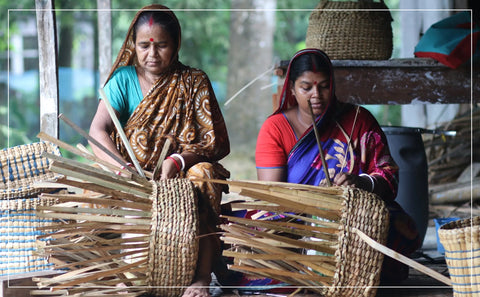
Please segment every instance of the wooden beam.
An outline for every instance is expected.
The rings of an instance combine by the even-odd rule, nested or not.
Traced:
[[[44,132],[54,137],[58,138],[59,134],[58,125],[58,101],[59,99],[58,92],[57,40],[56,21],[53,0],[35,0],[37,21],[39,57],[39,76],[40,98],[40,131]]]
[[[97,0],[98,16],[98,35],[99,57],[99,63],[100,83],[102,87],[106,81],[112,65],[112,43],[111,38],[112,34],[111,19],[111,0]]]
[[[440,104],[461,103],[471,104],[472,94],[480,92],[480,73],[476,70],[471,76],[471,65],[468,63],[456,69],[452,69],[432,59],[426,58],[407,58],[405,59],[375,60],[331,60],[334,68],[336,93],[338,100],[358,104],[383,104],[387,105],[436,103]],[[279,94],[283,85],[284,75],[289,61],[283,61],[277,69],[279,78]],[[277,104],[274,97],[274,111]],[[473,99],[474,103],[479,99]],[[479,66],[473,65],[475,69]]]
[[[340,60],[332,61],[335,70],[336,92],[339,100],[360,104],[387,104],[391,105],[402,104],[413,104],[436,103],[444,104],[451,103],[470,103],[472,99],[472,92],[480,92],[480,86],[478,82],[479,74],[475,72],[472,81],[470,71],[470,64],[454,69],[449,68],[431,59],[421,58],[413,58],[411,59],[394,59],[383,61],[346,61]]]

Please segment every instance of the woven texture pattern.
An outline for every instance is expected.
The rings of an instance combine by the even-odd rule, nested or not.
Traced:
[[[451,222],[442,226],[438,231],[439,239],[445,249],[445,257],[453,287],[454,296],[462,296],[469,297],[478,296],[480,289],[480,217]]]
[[[375,250],[354,234],[349,231],[350,228],[356,228],[363,232],[376,241],[382,244],[386,243],[388,232],[388,211],[383,201],[376,196],[368,192],[357,189],[349,188],[344,193],[345,206],[342,210],[342,217],[338,243],[338,248],[335,254],[337,260],[336,273],[334,277],[333,286],[325,290],[325,295],[330,296],[376,296],[376,288],[371,287],[378,286],[380,279],[381,268],[383,261],[383,254]]]
[[[12,199],[32,197],[45,190],[33,187],[31,186],[34,182],[46,180],[54,178],[55,174],[47,169],[50,163],[47,158],[41,156],[43,152],[51,153],[56,155],[60,155],[60,151],[58,147],[51,143],[47,142],[39,142],[35,143],[17,146],[1,150],[0,153],[0,176],[1,180],[0,187],[0,199]]]
[[[24,199],[0,200],[1,211],[0,218],[0,276],[10,275],[29,272],[49,270],[54,265],[48,263],[47,258],[43,257],[38,257],[35,255],[36,249],[36,237],[46,233],[41,230],[37,230],[38,227],[50,226],[55,223],[53,219],[43,218],[36,217],[35,212],[38,205],[42,205],[47,206],[53,204],[54,201],[50,199],[30,198]]]
[[[322,0],[310,15],[306,38],[306,47],[311,48],[317,48],[326,52],[331,59],[344,60],[352,59],[363,60],[382,60],[391,58],[393,46],[393,37],[391,24],[392,18],[387,6],[382,2],[373,2],[373,0],[345,1],[334,1]]]
[[[180,296],[184,289],[192,283],[195,271],[198,253],[198,241],[197,237],[198,227],[198,217],[193,184],[187,179],[168,179],[159,181],[158,185],[154,186],[152,196],[152,221],[151,238],[149,250],[147,280],[147,285],[151,287],[150,293],[160,296]]]
[[[231,187],[242,187],[240,194],[257,200],[234,204],[235,209],[258,209],[257,213],[250,218],[227,217],[230,224],[221,226],[225,233],[222,239],[225,243],[233,245],[231,249],[224,251],[224,255],[233,257],[235,263],[229,268],[259,277],[268,277],[295,286],[305,286],[323,296],[375,296],[380,277],[383,255],[364,242],[352,229],[358,229],[380,244],[385,244],[388,235],[389,215],[384,201],[374,194],[359,189],[343,187],[324,187],[290,184],[286,183],[256,184],[229,182]]]

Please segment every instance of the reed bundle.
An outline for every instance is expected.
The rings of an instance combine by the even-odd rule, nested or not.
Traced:
[[[281,183],[272,183],[249,181],[227,181],[231,191],[237,192],[249,201],[232,204],[233,209],[257,210],[261,215],[254,219],[231,217],[225,217],[230,222],[220,226],[225,232],[221,239],[232,247],[224,252],[224,256],[233,257],[233,263],[229,269],[282,281],[293,286],[303,287],[326,296],[374,296],[379,283],[383,254],[372,248],[359,237],[354,230],[360,230],[378,243],[385,244],[388,231],[388,212],[384,202],[375,195],[355,188],[335,187],[322,187]]]
[[[44,154],[51,161],[50,170],[63,175],[55,182],[77,189],[76,193],[48,194],[41,195],[41,199],[55,199],[59,203],[37,207],[37,215],[42,218],[61,220],[63,224],[41,227],[50,233],[37,238],[39,253],[49,257],[50,262],[55,264],[55,268],[66,272],[50,278],[34,278],[39,289],[30,291],[33,296],[136,296],[146,293],[168,296],[178,296],[193,281],[198,252],[198,218],[196,198],[192,182],[187,179],[172,179],[146,182],[131,175],[127,177],[117,175],[108,171],[50,154]]]

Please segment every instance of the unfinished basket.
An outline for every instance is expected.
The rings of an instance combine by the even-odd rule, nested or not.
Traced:
[[[42,157],[42,153],[46,152],[57,155],[61,155],[58,147],[50,142],[38,142],[34,143],[22,145],[0,150],[0,176],[2,183],[0,183],[0,199],[14,199],[32,197],[46,190],[32,186],[35,182],[47,180],[54,178],[55,174],[48,169],[49,165],[49,161],[46,157]]]
[[[326,52],[331,59],[346,60],[350,59],[367,60],[384,60],[390,58],[393,50],[393,36],[391,24],[392,18],[388,8],[383,1],[377,2],[370,0],[344,1],[322,0],[311,14],[309,20],[306,37],[306,47],[311,48],[317,48]]]
[[[224,252],[225,256],[234,257],[234,263],[229,269],[279,280],[291,285],[307,288],[325,296],[376,296],[376,287],[379,283],[383,254],[369,246],[353,231],[357,228],[379,243],[385,244],[388,231],[388,212],[384,202],[375,195],[359,189],[339,187],[320,187],[279,183],[229,182],[231,191],[238,191],[240,195],[255,199],[244,203],[236,203],[231,206],[237,209],[247,209],[260,211],[254,219],[227,217],[230,223],[221,226],[225,233],[223,237],[224,242],[233,245],[231,249]]]
[[[474,217],[470,219],[461,220],[448,223],[440,227],[438,234],[440,241],[444,247],[445,251],[445,257],[453,287],[454,296],[462,296],[469,297],[478,296],[480,289],[480,217]]]
[[[85,190],[80,194],[43,194],[42,199],[56,198],[60,202],[56,205],[39,208],[38,216],[42,218],[52,218],[62,220],[64,224],[53,226],[51,234],[39,237],[49,240],[37,242],[58,270],[67,270],[64,274],[49,278],[34,278],[39,289],[31,291],[31,295],[52,296],[63,296],[79,294],[83,296],[136,296],[146,293],[167,297],[179,296],[193,281],[198,253],[198,216],[196,196],[192,182],[187,179],[171,179],[152,182],[145,180],[139,183],[127,177],[122,177],[95,167],[54,156],[50,170],[66,175],[58,183]]]

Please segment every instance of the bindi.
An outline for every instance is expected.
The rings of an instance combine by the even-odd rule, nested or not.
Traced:
[[[154,39],[152,38],[149,39],[150,42],[154,42]]]
[[[314,81],[313,84],[316,85],[319,83],[316,81]]]

